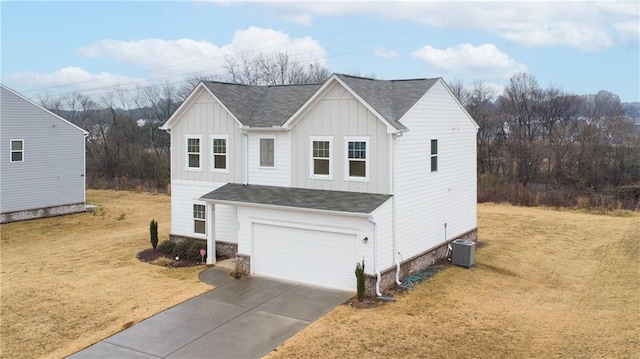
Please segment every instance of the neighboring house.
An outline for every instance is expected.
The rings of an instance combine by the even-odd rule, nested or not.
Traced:
[[[85,138],[87,132],[2,85],[1,84],[0,110],[0,223],[66,214],[85,210]]]
[[[240,270],[246,274],[259,274],[355,291],[355,265],[364,260],[368,293],[373,295],[376,283],[382,291],[393,286],[396,278],[431,265],[435,259],[446,256],[448,243],[458,238],[477,239],[476,182],[476,135],[478,127],[442,79],[378,80],[335,74],[324,83],[317,85],[254,86],[202,81],[161,128],[171,133],[172,239],[195,238],[208,241],[208,263],[215,263],[215,253],[236,257]]]

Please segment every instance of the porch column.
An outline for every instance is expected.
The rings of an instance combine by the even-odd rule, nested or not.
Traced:
[[[216,264],[216,260],[215,229],[215,203],[207,202],[206,207],[206,219],[207,227],[206,231],[207,235],[207,264]]]

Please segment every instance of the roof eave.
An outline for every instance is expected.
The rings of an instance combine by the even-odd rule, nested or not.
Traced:
[[[292,211],[296,211],[312,213],[318,213],[349,216],[363,218],[368,218],[373,211],[371,213],[339,211],[322,209],[318,209],[303,207],[297,207],[276,205],[251,202],[240,201],[236,201],[220,200],[201,197],[200,200],[207,202],[218,204],[231,205],[238,205],[240,204],[244,206],[272,209]]]

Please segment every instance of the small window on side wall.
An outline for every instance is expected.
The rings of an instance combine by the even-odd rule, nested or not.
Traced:
[[[23,162],[24,160],[24,141],[22,140],[11,140],[10,143],[10,162]]]
[[[205,205],[194,204],[193,207],[194,232],[198,234],[206,234],[206,209]]]
[[[275,167],[275,138],[260,138],[260,167]]]
[[[432,139],[431,142],[431,149],[430,153],[431,163],[431,172],[437,172],[438,170],[438,140],[436,139]]]

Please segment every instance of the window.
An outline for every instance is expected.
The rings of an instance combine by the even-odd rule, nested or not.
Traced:
[[[311,177],[330,179],[332,178],[331,168],[332,152],[332,137],[311,137]]]
[[[10,143],[10,162],[23,162],[24,160],[24,141],[22,140],[11,140]]]
[[[202,234],[206,234],[206,220],[205,205],[194,204],[193,207],[194,230],[194,233]]]
[[[345,137],[346,159],[345,173],[348,180],[368,180],[369,165],[368,162],[369,158],[368,151],[368,145],[369,139],[366,137]]]
[[[211,170],[214,172],[228,172],[228,135],[211,135],[212,151],[212,165]]]
[[[275,138],[260,138],[260,167],[275,167]]]
[[[195,169],[197,170],[201,168],[200,161],[200,138],[193,136],[188,136],[186,142],[187,150],[186,148],[187,158],[187,169]]]
[[[431,148],[430,152],[431,156],[431,172],[436,172],[438,169],[438,140],[436,139],[432,139],[431,142]]]

